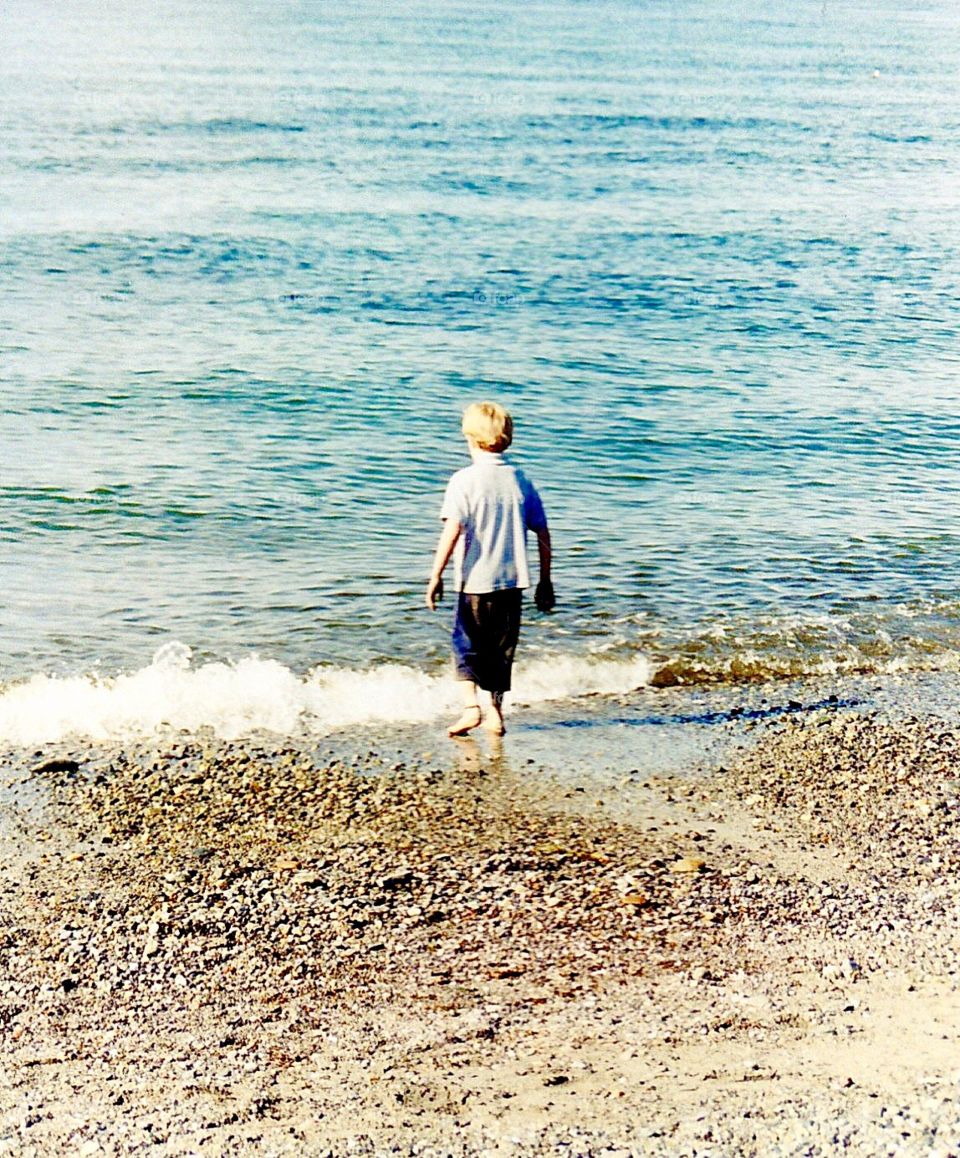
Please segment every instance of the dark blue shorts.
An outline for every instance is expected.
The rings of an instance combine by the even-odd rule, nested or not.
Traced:
[[[453,654],[457,678],[474,682],[487,691],[504,692],[510,690],[512,666],[520,630],[522,603],[522,589],[509,589],[483,594],[459,593],[452,637]]]

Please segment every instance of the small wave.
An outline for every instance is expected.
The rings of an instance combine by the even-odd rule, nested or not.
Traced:
[[[429,722],[455,709],[459,700],[449,675],[433,675],[404,664],[385,664],[365,670],[320,667],[302,677],[278,661],[251,656],[232,662],[193,663],[190,649],[182,644],[167,644],[157,652],[149,666],[110,678],[93,676],[59,677],[40,674],[0,691],[0,742],[16,745],[34,745],[76,738],[111,741],[207,730],[228,741],[265,732],[286,736],[323,735],[351,726]],[[584,695],[625,692],[649,682],[650,668],[644,657],[622,660],[555,656],[539,658],[516,670],[514,700],[529,704]]]
[[[448,671],[430,671],[397,661],[359,669],[324,664],[302,674],[276,660],[252,655],[229,662],[196,662],[187,646],[173,642],[160,649],[147,666],[107,678],[92,674],[67,677],[41,674],[0,687],[0,744],[33,745],[78,738],[106,741],[207,732],[228,740],[268,733],[295,738],[318,737],[353,727],[436,722],[457,709],[460,697]],[[926,608],[910,619],[900,608],[896,617],[870,615],[862,620],[804,616],[752,623],[747,631],[717,623],[671,641],[628,631],[611,650],[586,654],[573,651],[528,655],[516,666],[512,703],[531,705],[595,695],[618,695],[640,688],[769,683],[800,678],[860,675],[894,675],[925,671],[960,671],[960,630]]]
[[[688,655],[678,656],[653,667],[649,681],[650,687],[703,686],[726,684],[751,684],[818,677],[864,675],[886,676],[922,672],[960,672],[960,651],[920,641],[899,651],[878,654],[865,647],[847,646],[834,651],[774,654],[746,649],[706,661]]]

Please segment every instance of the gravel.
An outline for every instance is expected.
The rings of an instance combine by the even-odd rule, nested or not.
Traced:
[[[960,960],[958,732],[931,718],[888,724],[876,718],[820,712],[767,728],[735,764],[706,779],[664,775],[647,782],[646,813],[626,799],[602,810],[568,783],[545,785],[492,756],[447,769],[439,761],[367,750],[346,761],[309,747],[199,741],[7,754],[3,767],[18,786],[6,808],[9,859],[0,876],[0,1059],[9,1089],[0,1094],[0,1154],[307,1154],[951,1154],[960,1147],[955,1071],[944,1069],[937,1041],[951,1045]],[[871,1082],[871,1051],[895,1050]]]

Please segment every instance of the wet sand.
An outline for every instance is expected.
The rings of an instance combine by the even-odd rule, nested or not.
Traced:
[[[591,765],[589,728],[553,738],[551,769],[535,727],[503,740],[450,741],[419,731],[350,751],[350,740],[300,746],[184,740],[157,745],[8,752],[0,879],[0,1152],[15,1154],[679,1154],[954,1153],[960,1144],[960,1114],[953,1103],[960,1074],[960,911],[956,871],[960,853],[960,733],[949,721],[845,708],[841,697],[723,725],[722,764],[708,773],[685,758],[637,760],[636,729]]]

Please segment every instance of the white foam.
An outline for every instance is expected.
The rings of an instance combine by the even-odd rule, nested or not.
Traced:
[[[143,669],[111,678],[36,676],[0,691],[0,743],[34,745],[77,737],[98,740],[117,740],[207,729],[225,739],[235,739],[265,731],[286,736],[323,735],[348,726],[431,721],[455,709],[458,699],[453,681],[400,664],[386,664],[365,670],[319,667],[302,677],[277,661],[251,656],[232,662],[193,663],[189,647],[169,643]],[[651,668],[643,657],[623,661],[562,656],[538,658],[515,672],[515,701],[533,703],[595,693],[624,692],[648,682]]]

